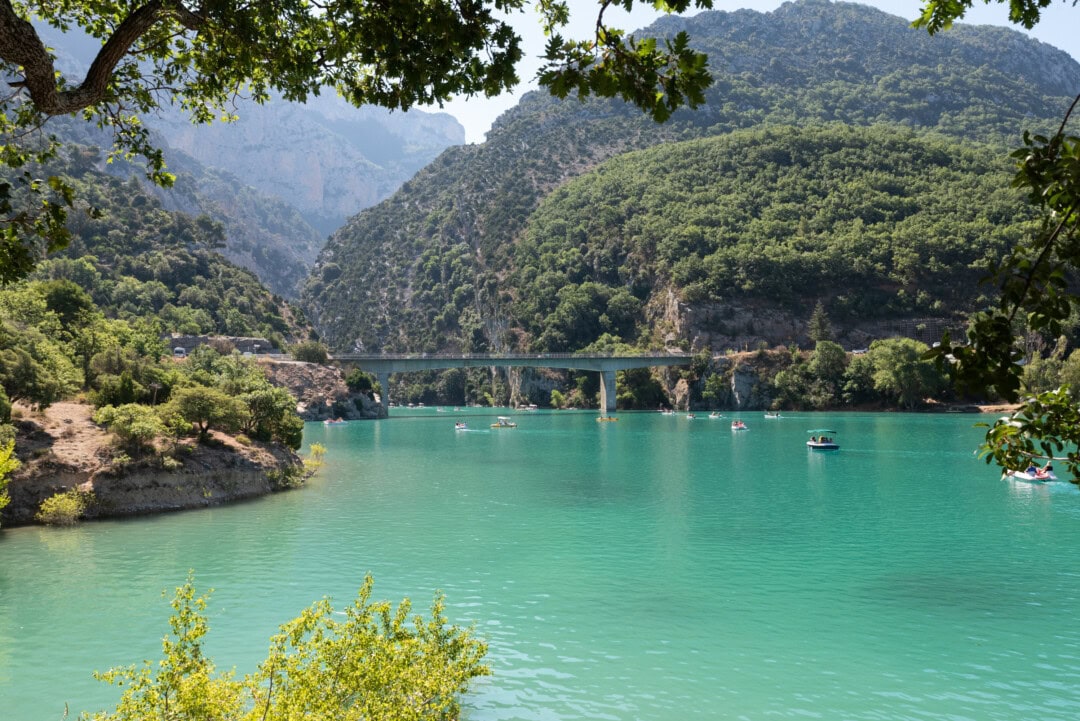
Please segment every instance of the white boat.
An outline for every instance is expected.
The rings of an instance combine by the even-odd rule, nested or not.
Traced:
[[[711,412],[708,417],[711,419],[718,419],[723,417],[722,413],[716,412]]]
[[[731,431],[739,431],[748,430],[748,428],[744,422],[740,420],[734,420],[731,424]]]
[[[459,431],[463,431],[468,430],[468,425],[464,422],[455,422],[455,430]]]
[[[779,412],[770,412],[766,411],[764,415],[764,419],[778,419],[782,417]]]
[[[517,426],[516,422],[514,422],[508,417],[499,416],[496,423],[491,424],[490,428],[516,428]]]
[[[1017,471],[1009,470],[1004,473],[1003,477],[1011,478],[1017,480],[1039,483],[1058,480],[1053,471],[1046,472],[1038,471],[1035,473],[1030,473],[1026,471]]]
[[[348,422],[341,418],[334,419],[327,419],[323,421],[324,425],[335,425],[344,424]]]
[[[813,434],[806,444],[809,450],[813,450],[828,451],[839,450],[839,445],[835,441],[833,437],[837,431],[827,429],[814,429],[807,432]]]

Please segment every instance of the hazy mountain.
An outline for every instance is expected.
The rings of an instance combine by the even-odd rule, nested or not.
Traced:
[[[195,214],[205,213],[224,224],[227,238],[224,256],[253,271],[274,291],[293,298],[325,239],[351,215],[382,200],[446,148],[464,142],[464,130],[451,115],[414,110],[394,113],[378,108],[354,108],[335,96],[323,95],[303,105],[277,100],[261,105],[246,102],[237,107],[238,122],[198,126],[170,109],[144,119],[164,151],[169,169],[180,177],[173,191],[155,191],[165,207]],[[80,78],[99,44],[88,36],[43,28],[45,40],[57,50],[59,68]],[[91,127],[71,121],[55,123],[64,137],[88,145],[109,147],[110,137]],[[126,175],[139,172],[138,167],[118,163],[105,170]]]
[[[276,100],[263,105],[247,104],[239,109],[240,120],[198,127],[174,113],[165,113],[148,121],[170,148],[181,151],[207,167],[228,171],[247,185],[296,207],[310,225],[325,235],[340,227],[349,216],[387,197],[447,147],[464,143],[464,129],[450,114],[415,111],[404,113],[371,107],[355,108],[337,97],[320,96],[303,105]]]

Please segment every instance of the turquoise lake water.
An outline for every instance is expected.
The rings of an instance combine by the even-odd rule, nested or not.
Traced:
[[[775,421],[745,413],[750,430],[734,434],[727,419],[622,413],[618,423],[597,423],[590,413],[520,413],[516,430],[488,430],[495,413],[397,409],[389,421],[307,426],[305,440],[328,446],[326,469],[306,488],[249,503],[131,521],[92,523],[68,530],[25,528],[0,531],[0,718],[12,721],[59,721],[66,702],[74,713],[114,705],[117,692],[91,678],[92,671],[159,658],[172,591],[193,568],[199,589],[212,589],[208,651],[222,668],[253,671],[277,626],[323,595],[347,604],[369,571],[375,578],[375,599],[410,599],[425,611],[436,589],[445,591],[450,620],[475,626],[489,644],[494,677],[480,681],[465,700],[470,721],[599,719],[672,721],[690,719],[963,720],[1080,719],[1080,629],[1072,621],[1080,600],[1080,493],[1072,484],[1007,482],[972,454],[982,434],[974,416],[883,414],[792,415]],[[807,452],[806,430],[835,428],[840,452]],[[476,430],[454,432],[459,417]]]

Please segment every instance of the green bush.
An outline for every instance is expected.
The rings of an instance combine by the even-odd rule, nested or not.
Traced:
[[[178,418],[189,424],[198,431],[200,441],[205,442],[211,429],[233,432],[239,429],[249,415],[246,407],[243,401],[215,388],[200,386],[193,386],[179,389],[175,391],[166,408],[161,411],[164,418]]]
[[[373,390],[375,385],[373,377],[369,374],[359,369],[352,369],[345,378],[345,382],[350,391],[354,393],[367,393]]]
[[[0,440],[0,509],[3,509],[9,503],[10,499],[7,493],[8,475],[20,466],[20,462],[14,456],[14,439],[7,441]]]
[[[81,492],[75,488],[65,492],[56,494],[42,502],[35,517],[37,521],[49,525],[59,525],[68,526],[75,525],[84,514],[87,507],[93,499],[92,494]]]
[[[175,593],[169,634],[162,642],[163,658],[136,666],[122,666],[94,676],[122,690],[115,712],[95,714],[92,718],[101,721],[142,721],[146,719],[240,719],[272,721],[286,719],[365,719],[371,721],[418,721],[460,718],[460,696],[473,678],[491,674],[482,661],[488,646],[474,636],[472,629],[450,625],[444,614],[444,597],[436,595],[428,618],[413,613],[408,598],[396,607],[386,601],[371,601],[372,579],[367,576],[354,602],[337,612],[326,598],[309,607],[272,637],[268,656],[255,673],[238,680],[234,672],[219,672],[212,659],[203,654],[208,626],[205,596],[197,596],[191,576]]]
[[[171,471],[176,471],[183,467],[183,462],[172,456],[166,456],[161,457],[161,465],[164,470]]]
[[[132,403],[128,403],[115,407],[108,404],[93,414],[94,422],[107,426],[126,448],[136,452],[152,444],[157,437],[167,434],[168,429],[155,410],[148,406]]]
[[[313,443],[310,448],[310,456],[302,461],[305,472],[308,477],[315,475],[323,466],[325,462],[326,447],[318,443]]]
[[[316,341],[306,341],[292,347],[290,353],[295,360],[321,364],[325,364],[329,358],[328,350],[326,346]]]

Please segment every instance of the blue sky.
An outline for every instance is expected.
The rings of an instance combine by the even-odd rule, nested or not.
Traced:
[[[443,110],[455,116],[465,128],[467,143],[482,142],[493,121],[503,112],[516,104],[521,95],[537,86],[531,80],[540,64],[536,59],[542,52],[544,39],[539,27],[538,16],[530,9],[515,18],[514,24],[524,39],[526,59],[518,69],[523,82],[514,93],[491,99],[479,97],[457,99],[443,106]],[[1029,35],[1065,51],[1080,62],[1080,22],[1080,8],[1073,8],[1070,0],[1059,0],[1043,11],[1043,20]],[[582,38],[587,36],[594,22],[598,6],[594,0],[568,0],[574,17],[567,35]],[[644,27],[659,15],[647,1],[630,15],[613,7],[606,16],[612,26],[633,29]],[[1008,22],[1007,5],[995,2],[991,5],[977,4],[963,22],[970,24],[991,24],[1023,29]],[[909,20],[918,16],[923,5],[922,0],[863,0],[862,4],[870,5]],[[714,0],[714,9],[725,10],[748,8],[764,12],[773,10],[782,4],[781,0]],[[1080,94],[1080,77],[1077,90]]]

